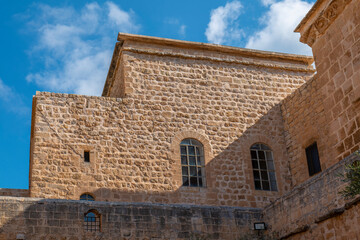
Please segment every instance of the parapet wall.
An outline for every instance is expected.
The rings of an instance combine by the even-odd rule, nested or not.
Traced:
[[[0,196],[4,196],[21,197],[28,197],[29,195],[29,190],[27,189],[14,189],[0,188]]]
[[[359,154],[353,153],[352,155],[315,176],[294,188],[294,189],[264,208],[264,220],[269,226],[269,232],[276,233],[281,239],[285,238],[298,239],[321,239],[329,233],[335,239],[341,239],[342,236],[349,236],[344,229],[348,229],[347,226],[352,225],[349,221],[343,221],[342,218],[336,217],[343,214],[349,215],[352,219],[358,208],[357,206],[353,207],[353,205],[358,203],[358,199],[346,201],[339,192],[344,187],[345,183],[340,175],[345,172],[345,165],[349,164],[356,160],[360,160]],[[331,225],[323,224],[327,221],[331,221]],[[351,230],[355,232],[360,230],[359,228]],[[323,239],[331,239],[326,237]]]
[[[82,239],[137,239],[141,240],[158,239],[236,239],[252,232],[253,223],[260,220],[262,209],[225,207],[217,207],[186,205],[170,205],[134,203],[98,202],[25,198],[0,197],[0,240],[15,239],[50,239],[54,240],[63,239],[77,240]],[[84,229],[84,216],[90,209],[94,209],[101,215],[101,232],[89,232]]]

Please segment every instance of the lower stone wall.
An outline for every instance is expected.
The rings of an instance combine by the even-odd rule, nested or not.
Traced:
[[[351,219],[358,215],[357,211],[358,207],[357,204],[360,200],[345,200],[339,192],[347,183],[343,182],[340,175],[344,173],[346,165],[360,159],[358,153],[353,153],[348,157],[305,182],[301,184],[285,195],[266,207],[263,212],[265,221],[269,228],[268,232],[276,235],[281,239],[329,239],[336,236],[335,232],[343,226],[342,232],[334,239],[344,239],[339,237],[350,233],[347,226],[352,225],[346,217],[341,217],[341,215],[347,216]],[[360,232],[357,226],[355,231]],[[354,238],[345,238],[348,239],[356,239]]]
[[[29,198],[0,197],[0,239],[62,239],[76,240],[81,239],[186,239],[240,239],[245,235],[254,234],[253,223],[261,220],[261,209],[251,208],[198,206],[192,205],[170,205],[154,204],[107,202],[99,202]],[[84,229],[84,217],[87,212],[93,209],[101,215],[101,232],[89,232]]]
[[[5,196],[22,197],[28,197],[29,195],[29,190],[27,189],[14,189],[0,188],[0,196]]]
[[[354,201],[353,204],[349,204],[343,209],[339,209],[337,214],[335,214],[330,218],[310,225],[307,231],[301,232],[290,237],[293,240],[305,240],[314,239],[319,240],[354,239],[359,239],[360,227],[360,198]]]

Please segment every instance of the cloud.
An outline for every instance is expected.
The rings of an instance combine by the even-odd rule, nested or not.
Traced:
[[[261,2],[264,6],[268,6],[275,3],[277,1],[273,0],[261,0]]]
[[[107,2],[102,5],[95,3],[86,4],[79,11],[71,7],[63,8],[58,8],[45,5],[37,5],[38,10],[36,16],[30,16],[32,20],[27,21],[30,28],[35,31],[37,38],[36,42],[30,52],[30,57],[35,61],[40,61],[42,68],[40,70],[29,73],[26,78],[28,82],[32,82],[47,91],[65,92],[72,93],[90,95],[100,95],[105,81],[111,58],[112,52],[116,39],[117,32],[125,32],[136,33],[141,28],[135,21],[135,14],[131,11],[124,11],[119,6],[112,2]]]
[[[219,44],[229,43],[240,38],[243,34],[242,30],[239,27],[237,21],[241,13],[242,6],[239,1],[235,0],[236,1],[228,2],[225,6],[221,6],[217,8],[212,10],[210,16],[210,21],[205,32],[206,37],[208,41],[212,43]]]
[[[184,25],[182,25],[179,27],[179,31],[178,32],[180,36],[185,37],[186,35],[186,25],[182,24]]]
[[[109,10],[108,15],[109,19],[118,26],[121,26],[124,32],[134,32],[138,31],[139,28],[140,27],[133,22],[134,15],[133,11],[128,12],[124,11],[121,9],[115,4],[111,2],[107,2],[106,5],[107,5]]]
[[[30,112],[30,110],[24,103],[21,96],[17,93],[10,87],[5,84],[1,78],[0,79],[0,103],[1,103],[7,108],[5,109],[18,114],[24,114],[24,115]]]
[[[6,101],[4,100],[9,100],[10,98],[13,94],[11,88],[6,85],[2,80],[0,77],[0,99]]]
[[[311,55],[311,48],[306,45],[299,42],[300,35],[293,32],[295,28],[312,6],[314,4],[299,0],[284,0],[277,2],[270,0],[262,0],[263,3],[270,8],[261,19],[261,23],[265,26],[261,30],[250,36],[246,45],[246,48],[260,49],[270,51],[285,52],[289,53]]]
[[[164,21],[165,24],[167,25],[171,25],[171,29],[177,29],[177,30],[176,34],[181,38],[185,38],[186,36],[186,30],[187,26],[179,21],[179,19],[173,18],[166,18]]]

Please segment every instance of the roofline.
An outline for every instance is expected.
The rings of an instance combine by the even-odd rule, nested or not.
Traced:
[[[313,64],[313,57],[311,56],[292,54],[275,52],[258,50],[227,46],[216,44],[197,42],[179,40],[157,37],[147,36],[134,34],[124,33],[119,32],[117,40],[121,42],[128,40],[137,41],[148,43],[158,44],[172,46],[187,48],[215,51],[225,53],[230,53],[257,57],[261,58],[265,58],[269,59],[269,57],[284,60],[291,60],[305,63],[309,65]]]
[[[258,50],[257,50],[226,46],[215,44],[195,42],[171,39],[124,33],[119,33],[112,57],[107,77],[103,89],[102,96],[107,97],[112,86],[114,78],[113,79],[118,64],[118,60],[124,51],[155,55],[168,56],[209,60],[214,61],[220,61],[232,63],[238,63],[250,65],[254,65],[254,63],[249,62],[246,60],[238,60],[240,61],[225,59],[226,58],[221,59],[210,56],[200,56],[196,55],[192,56],[185,54],[154,52],[150,50],[138,49],[130,47],[125,47],[124,42],[135,42],[146,43],[164,46],[169,46],[178,48],[208,51],[219,53],[231,54],[236,56],[261,60],[271,61],[286,62],[294,65],[289,67],[283,66],[279,68],[295,71],[315,72],[311,65],[314,61],[312,56],[299,55]],[[274,64],[259,64],[264,67],[277,68]]]

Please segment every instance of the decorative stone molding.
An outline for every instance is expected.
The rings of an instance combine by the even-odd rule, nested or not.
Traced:
[[[347,4],[348,4],[353,0],[329,0],[328,3],[322,3],[325,1],[319,1],[319,3],[315,4],[313,8],[309,13],[302,21],[295,30],[295,32],[300,32],[301,36],[300,41],[310,46],[311,47],[318,38],[323,35],[336,18],[340,15],[345,8]],[[324,10],[320,10],[321,7]]]

